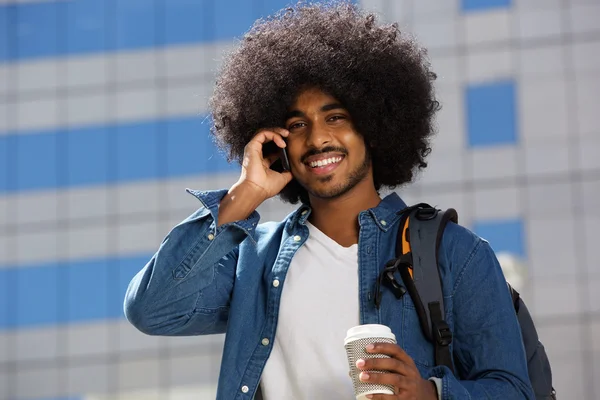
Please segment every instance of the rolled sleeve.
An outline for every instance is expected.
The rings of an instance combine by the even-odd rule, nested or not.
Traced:
[[[187,188],[186,191],[198,199],[203,204],[204,208],[202,209],[206,214],[210,214],[215,222],[215,227],[218,227],[213,234],[225,229],[230,226],[241,230],[249,236],[254,244],[256,243],[254,233],[260,219],[259,213],[255,210],[246,219],[235,221],[219,226],[218,221],[218,209],[221,202],[227,193],[227,189],[216,190],[212,191],[200,191]]]
[[[204,205],[172,229],[149,262],[134,276],[129,285],[124,299],[124,312],[128,320],[142,332],[155,335],[177,335],[223,333],[227,323],[230,294],[232,289],[237,262],[238,246],[248,237],[255,243],[254,232],[260,216],[255,212],[247,219],[217,226],[218,207],[227,190],[201,192],[187,189]]]

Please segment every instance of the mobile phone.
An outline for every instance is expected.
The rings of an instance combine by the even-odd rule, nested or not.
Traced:
[[[277,159],[271,164],[270,168],[278,172],[290,171],[290,167],[289,160],[287,152],[285,148],[281,148],[274,142],[268,142],[263,145],[263,156],[267,157],[277,153]]]

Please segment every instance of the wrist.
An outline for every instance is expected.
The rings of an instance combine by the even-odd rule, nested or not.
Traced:
[[[422,383],[423,383],[422,387],[424,388],[423,394],[424,394],[423,400],[438,400],[439,398],[437,385],[435,381],[423,379]]]
[[[228,192],[228,196],[236,196],[257,204],[257,206],[259,205],[268,198],[268,193],[264,188],[257,184],[251,181],[247,180],[239,180],[233,185],[231,187]]]
[[[220,203],[218,214],[218,226],[231,222],[246,219],[264,200],[264,190],[257,185],[250,182],[238,182],[232,186]]]

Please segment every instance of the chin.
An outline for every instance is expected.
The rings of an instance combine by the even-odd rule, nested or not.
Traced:
[[[333,199],[338,198],[357,188],[367,178],[369,171],[368,166],[365,162],[363,166],[352,173],[348,174],[334,173],[327,175],[316,177],[310,177],[309,183],[299,181],[303,187],[307,190],[310,195],[316,198],[325,199]]]
[[[328,185],[324,185],[317,188],[306,188],[311,196],[322,199],[333,199],[338,198],[344,195],[352,190],[355,187],[351,185],[337,184],[332,184]]]

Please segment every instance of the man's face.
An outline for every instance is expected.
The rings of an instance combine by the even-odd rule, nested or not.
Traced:
[[[290,133],[287,140],[287,149],[293,176],[312,196],[320,198],[336,198],[348,192],[372,174],[371,161],[362,136],[355,129],[350,114],[336,99],[316,88],[312,88],[301,92],[290,109],[285,127]]]

